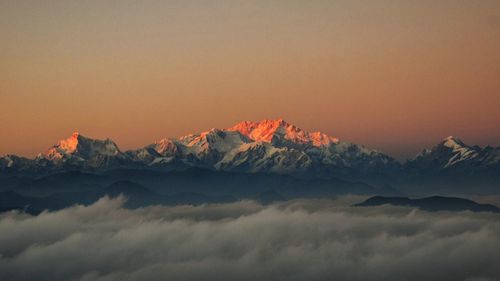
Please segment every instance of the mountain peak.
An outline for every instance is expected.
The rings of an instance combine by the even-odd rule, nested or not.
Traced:
[[[321,146],[328,145],[332,143],[337,143],[338,139],[319,132],[310,133],[301,129],[294,125],[289,123],[280,117],[279,119],[266,119],[257,122],[249,121],[241,122],[226,130],[231,131],[237,131],[254,141],[273,142],[273,140],[284,140],[299,144],[311,144],[314,146]]]
[[[56,147],[66,152],[67,153],[72,153],[76,151],[80,140],[81,136],[79,132],[74,132],[69,138],[65,139],[59,141],[58,144],[53,147],[54,148]],[[48,150],[50,151],[52,148]]]
[[[58,161],[69,155],[89,155],[94,154],[111,155],[117,155],[121,153],[116,144],[112,141],[108,139],[104,140],[98,140],[86,137],[82,135],[78,132],[74,132],[69,138],[61,140],[55,145],[51,147],[44,153],[42,155],[44,158],[55,161]]]
[[[466,165],[465,163],[472,161],[476,161],[480,155],[481,149],[478,147],[472,147],[467,145],[457,138],[452,136],[449,136],[445,138],[431,149],[426,149],[413,160],[414,164],[419,167],[424,167],[427,169],[431,166],[435,166],[439,170],[461,165]]]
[[[442,145],[449,148],[455,149],[463,147],[467,147],[461,140],[453,136],[448,136],[441,142],[441,146]]]

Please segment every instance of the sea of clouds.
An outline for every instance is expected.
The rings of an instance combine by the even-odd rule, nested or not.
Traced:
[[[500,214],[463,212],[459,213],[441,212],[431,213],[404,207],[348,207],[353,198],[338,200],[299,200],[267,205],[262,205],[251,201],[223,204],[166,207],[158,206],[132,210],[122,208],[125,199],[120,198],[103,198],[91,206],[76,206],[55,212],[46,212],[36,216],[13,212],[0,214],[0,280],[283,280],[441,280],[500,280]]]

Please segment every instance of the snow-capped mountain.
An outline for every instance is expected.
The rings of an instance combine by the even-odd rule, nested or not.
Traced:
[[[386,173],[385,168],[397,169],[400,165],[390,157],[379,152],[365,147],[340,141],[336,138],[319,132],[307,132],[281,119],[276,120],[265,120],[258,122],[241,122],[230,128],[224,130],[214,129],[198,134],[192,134],[176,139],[164,139],[138,150],[126,152],[135,161],[139,161],[146,165],[154,167],[166,167],[172,164],[207,168],[227,171],[276,173],[281,174],[334,176],[363,175],[371,173]]]
[[[498,169],[500,164],[500,148],[495,148],[488,146],[484,148],[477,146],[470,146],[464,143],[459,139],[452,136],[449,136],[431,149],[427,149],[405,164],[405,168],[409,173],[418,174],[428,174],[462,172],[468,172],[481,171],[491,169]]]
[[[77,132],[74,132],[71,137],[60,141],[45,152],[38,155],[35,159],[38,163],[42,163],[45,165],[50,165],[57,168],[77,168],[100,169],[104,169],[116,167],[125,164],[129,159],[125,154],[121,152],[117,145],[109,139],[103,140],[97,140],[85,137]]]
[[[500,148],[469,146],[456,138],[448,137],[431,149],[426,150],[413,159],[402,165],[391,157],[376,150],[344,141],[320,132],[308,132],[281,119],[255,122],[245,121],[226,129],[212,129],[208,131],[176,138],[165,138],[138,149],[122,152],[113,141],[92,139],[77,133],[66,139],[62,140],[34,159],[29,159],[12,155],[0,157],[0,171],[36,173],[48,173],[64,170],[76,170],[98,172],[116,169],[150,169],[160,171],[182,170],[191,167],[230,172],[282,174],[312,178],[341,178],[351,180],[360,180],[381,179],[385,182],[390,182],[389,178],[399,178],[407,176],[436,175],[444,172],[448,174],[481,171],[500,171]]]
[[[265,120],[258,122],[245,121],[237,124],[226,131],[236,131],[255,142],[261,141],[270,143],[274,146],[279,147],[288,147],[292,146],[297,147],[315,146],[314,147],[328,146],[332,144],[338,143],[338,139],[319,132],[314,132],[310,133],[288,123],[282,119],[275,120]]]

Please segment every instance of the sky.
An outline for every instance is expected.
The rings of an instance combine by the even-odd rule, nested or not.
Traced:
[[[94,138],[111,138],[124,150],[143,146],[164,137],[175,137],[215,128],[227,128],[241,121],[281,118],[308,131],[319,130],[338,138],[375,148],[403,160],[453,134],[469,144],[500,146],[500,1],[443,0],[439,1],[420,0],[272,1],[129,1],[13,1],[0,0],[0,154],[16,154],[32,157],[75,131]]]

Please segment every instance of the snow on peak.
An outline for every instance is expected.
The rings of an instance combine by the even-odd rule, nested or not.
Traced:
[[[254,141],[272,142],[273,138],[277,137],[283,139],[296,143],[303,144],[311,144],[315,146],[323,146],[338,142],[338,139],[319,132],[310,133],[299,128],[292,124],[291,124],[280,118],[274,120],[266,119],[258,122],[246,121],[239,123],[226,130],[231,131],[238,131],[243,135]]]
[[[449,136],[444,139],[443,138],[442,145],[444,146],[453,149],[459,149],[465,147],[467,147],[461,140],[457,138],[452,136]]]
[[[339,139],[334,137],[331,137],[323,133],[319,132],[313,132],[309,134],[311,135],[310,136],[314,146],[324,146],[328,145],[332,143],[339,143]]]
[[[177,151],[177,147],[174,141],[170,139],[166,138],[160,140],[155,142],[153,145],[154,149],[161,155],[165,155],[169,153],[174,153]]]
[[[236,148],[245,143],[249,141],[238,132],[234,131],[226,131],[214,128],[208,131],[204,132],[197,135],[190,135],[180,138],[180,142],[190,149],[197,153],[204,151],[208,149],[212,149],[216,150],[220,152],[226,152]]]
[[[472,159],[478,156],[478,152],[473,149],[464,143],[459,139],[452,136],[444,138],[440,145],[441,147],[445,147],[451,150],[451,154],[449,159],[443,168],[446,168],[452,166],[460,162],[467,160]]]
[[[78,132],[74,132],[69,138],[61,140],[55,145],[48,149],[42,156],[50,160],[59,160],[68,155],[80,154],[91,155],[99,154],[103,155],[112,156],[117,155],[121,153],[117,146],[114,142],[109,139],[103,140],[96,140],[89,138],[85,137]]]
[[[83,138],[83,136],[81,136],[79,132],[74,132],[69,138],[62,140],[61,140],[54,146],[48,150],[47,154],[49,155],[54,152],[63,152],[66,154],[70,154],[74,153],[77,149],[79,143],[79,139]]]

